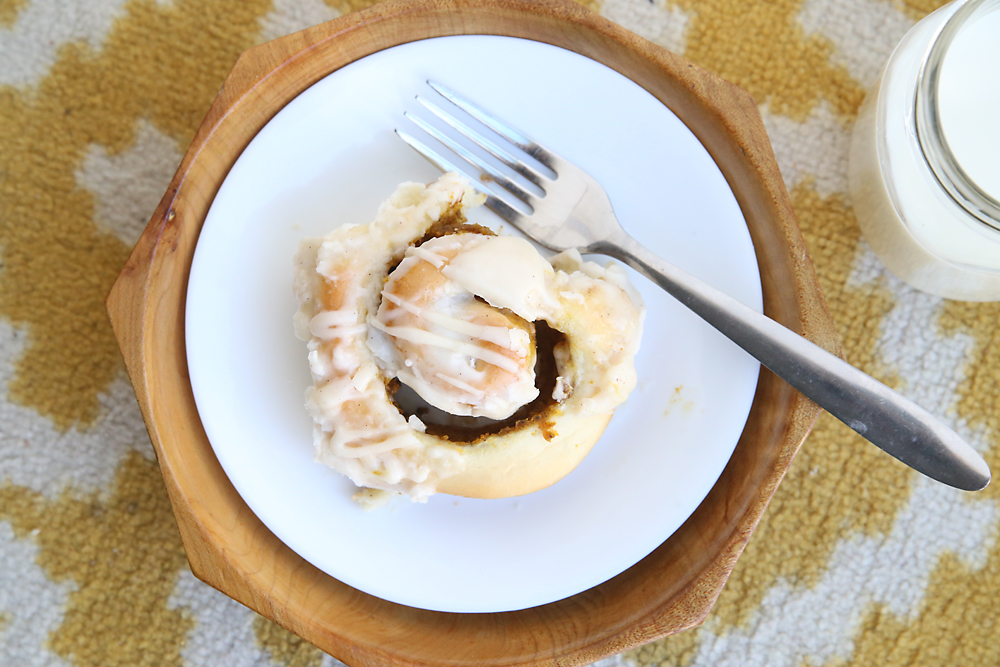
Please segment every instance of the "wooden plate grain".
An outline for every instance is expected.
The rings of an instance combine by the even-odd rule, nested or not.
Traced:
[[[425,38],[469,34],[503,35],[540,41],[580,53],[629,77],[670,108],[704,144],[728,181],[748,223],[760,268],[766,314],[837,354],[840,349],[755,102],[746,92],[569,1],[459,0],[392,0],[249,50],[239,58],[185,156],[166,193],[108,297],[107,306],[165,481],[191,565],[196,576],[351,665],[578,665],[699,624],[713,604],[784,473],[820,409],[764,369],[748,421],[733,456],[713,490],[683,526],[649,556],[611,581],[562,601],[522,611],[491,614],[451,614],[404,607],[362,593],[317,570],[277,539],[246,506],[219,465],[199,419],[186,368],[184,308],[188,275],[199,233],[214,197],[232,165],[257,132],[290,100],[330,72],[382,49]]]

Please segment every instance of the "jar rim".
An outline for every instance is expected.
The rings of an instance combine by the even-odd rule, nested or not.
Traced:
[[[938,101],[941,70],[949,47],[957,34],[974,16],[985,10],[1000,9],[1000,0],[956,0],[959,6],[951,16],[939,26],[922,60],[918,76],[914,105],[916,133],[922,153],[936,179],[956,203],[981,222],[1000,231],[1000,201],[985,191],[964,171],[949,145],[942,126]]]

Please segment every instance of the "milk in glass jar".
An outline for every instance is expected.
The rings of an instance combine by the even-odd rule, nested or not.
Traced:
[[[910,30],[895,50],[863,104],[853,133],[850,160],[850,192],[863,233],[877,254],[892,272],[916,288],[949,298],[972,301],[1000,301],[1000,0],[958,0],[927,16]]]

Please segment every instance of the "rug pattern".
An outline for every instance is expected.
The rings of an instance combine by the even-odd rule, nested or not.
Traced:
[[[159,472],[105,314],[103,299],[160,197],[222,81],[240,52],[253,45],[370,5],[368,0],[0,0],[0,664],[16,666],[320,666],[340,663],[193,578],[188,567]],[[1000,665],[1000,548],[996,541],[1000,518],[996,485],[974,496],[943,488],[896,464],[825,414],[805,443],[704,626],[602,661],[601,666]],[[944,417],[1000,470],[1000,305],[952,302],[917,292],[889,275],[861,237],[846,189],[849,134],[859,105],[893,47],[914,22],[941,3],[931,0],[589,0],[587,7],[746,88],[758,101],[807,243],[849,360]]]

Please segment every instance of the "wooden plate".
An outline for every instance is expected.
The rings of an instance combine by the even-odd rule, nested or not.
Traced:
[[[353,61],[383,49],[419,39],[462,34],[504,35],[541,41],[583,54],[631,78],[676,113],[705,145],[727,179],[747,221],[760,265],[766,314],[832,351],[840,350],[754,100],[742,90],[568,1],[457,0],[428,2],[390,1],[249,50],[240,57],[196,136],[170,186],[108,297],[108,310],[159,461],[194,574],[201,579],[351,665],[571,665],[587,663],[702,622],[712,606],[767,503],[820,409],[764,369],[750,416],[732,459],[708,497],[674,535],[637,565],[604,584],[559,602],[521,611],[496,614],[452,614],[420,610],[389,603],[346,586],[307,563],[271,534],[243,502],[219,465],[202,428],[188,378],[184,340],[184,302],[192,256],[209,207],[226,174],[255,134],[290,100],[324,76]]]

